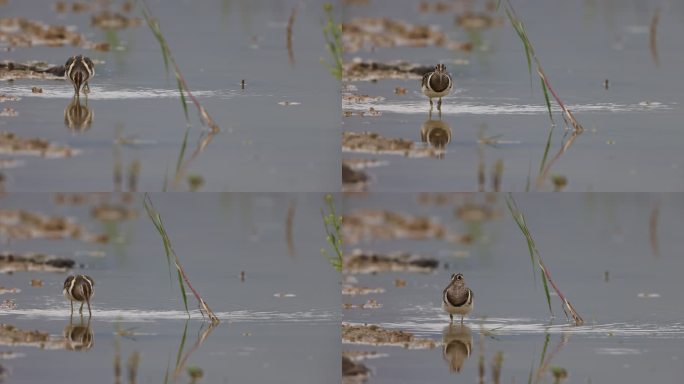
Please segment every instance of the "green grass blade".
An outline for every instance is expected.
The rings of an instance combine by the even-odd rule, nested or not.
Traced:
[[[545,101],[550,119],[555,125],[555,122],[552,113],[550,100],[547,87],[545,81],[544,83],[544,79],[540,76],[540,80],[543,92],[545,99]]]
[[[547,281],[546,276],[540,268],[540,272],[542,279],[544,289],[547,302],[550,313],[553,315],[553,312],[551,304],[551,299],[548,285]]]
[[[186,120],[189,124],[190,121],[189,116],[187,102],[183,89],[183,87],[180,79],[178,77],[177,79],[177,84],[182,104]]]
[[[554,129],[554,125],[552,125],[548,135],[544,153],[540,164],[539,173],[541,177],[541,175],[545,166],[545,165],[548,155],[550,148],[553,130]]]
[[[177,352],[176,363],[176,369],[178,369],[181,359],[182,353],[184,349],[184,345],[186,341],[187,332],[189,320],[186,320],[185,323],[184,330],[180,344]]]
[[[185,151],[187,147],[187,142],[189,133],[190,125],[188,125],[185,132],[184,137],[179,155],[177,160],[176,169],[176,177],[179,174],[184,157]]]
[[[539,366],[541,367],[543,364],[547,350],[550,339],[550,334],[546,333],[545,340],[540,360]]]
[[[190,316],[188,307],[187,298],[185,287],[182,278],[181,272],[177,270],[178,280],[182,296],[185,309],[188,316],[189,317]]]

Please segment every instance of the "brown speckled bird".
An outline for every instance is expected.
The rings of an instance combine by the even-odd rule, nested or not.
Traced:
[[[433,105],[432,98],[438,98],[437,110],[441,112],[442,97],[446,96],[453,90],[453,83],[451,75],[447,72],[444,64],[437,64],[435,70],[425,73],[422,78],[421,87],[422,93],[428,97],[430,102],[430,111],[432,111]]]
[[[78,99],[80,96],[80,92],[82,86],[83,92],[87,95],[90,91],[88,81],[95,75],[94,64],[90,58],[79,55],[69,58],[65,65],[65,77],[68,78],[74,87],[75,95]]]
[[[71,275],[65,280],[63,288],[63,293],[66,298],[70,300],[71,308],[71,313],[73,316],[73,301],[82,302],[79,310],[79,314],[82,314],[83,306],[84,301],[88,305],[89,317],[91,314],[90,300],[93,295],[93,290],[94,282],[92,278],[86,275]]]
[[[451,323],[453,323],[453,314],[461,315],[461,324],[463,324],[463,317],[471,312],[473,307],[473,294],[472,290],[466,287],[464,278],[462,274],[458,273],[459,274],[452,274],[450,283],[443,291],[443,301],[442,308],[449,314]]]

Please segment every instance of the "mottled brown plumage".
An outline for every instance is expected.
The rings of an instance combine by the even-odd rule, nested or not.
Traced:
[[[71,314],[73,314],[73,301],[78,301],[82,303],[79,310],[79,314],[82,314],[83,306],[83,302],[87,303],[90,317],[92,315],[91,310],[90,303],[93,293],[94,280],[90,277],[86,275],[71,275],[64,281],[63,292],[66,298],[70,300],[71,308]]]
[[[83,92],[87,95],[90,91],[88,81],[95,75],[94,64],[90,58],[79,55],[69,58],[65,65],[65,75],[71,82],[74,87],[75,96],[79,99],[81,87],[83,87]]]
[[[451,91],[453,87],[453,82],[451,77],[447,71],[444,64],[438,64],[433,71],[428,72],[423,75],[421,83],[421,89],[424,95],[428,96],[430,103],[430,112],[432,109],[433,103],[431,98],[438,98],[438,110],[441,111],[441,102],[442,97],[447,96]]]
[[[465,280],[462,274],[458,273],[459,274],[452,274],[450,283],[443,291],[443,309],[449,313],[451,322],[453,322],[453,314],[461,315],[461,323],[463,323],[463,317],[471,312],[473,305],[473,291],[466,287]]]

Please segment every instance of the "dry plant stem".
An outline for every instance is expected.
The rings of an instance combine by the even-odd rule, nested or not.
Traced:
[[[650,28],[650,49],[652,58],[656,66],[660,65],[659,57],[657,47],[657,27],[659,22],[660,16],[660,9],[658,8],[654,13],[651,21]]]
[[[547,178],[550,170],[554,164],[572,145],[576,139],[583,131],[574,130],[570,135],[567,141],[563,142],[560,149],[554,156],[546,165],[542,171],[537,179],[536,184],[536,189],[540,189],[543,183]]]
[[[293,228],[294,216],[296,211],[297,201],[296,199],[292,199],[289,204],[286,219],[286,240],[288,248],[288,254],[293,258],[296,254],[293,237]]]
[[[293,34],[293,26],[297,13],[298,8],[296,5],[292,10],[289,18],[286,30],[286,41],[290,65],[293,66],[295,62],[294,58],[292,38]]]
[[[527,239],[528,245],[531,248],[534,255],[534,260],[544,275],[546,279],[550,284],[562,302],[564,311],[567,317],[569,312],[574,321],[575,325],[582,325],[584,321],[563,293],[562,293],[553,280],[549,271],[544,263],[533,239],[527,227],[523,213],[518,208],[511,194],[510,193],[507,197],[508,206],[514,219]]]
[[[206,110],[192,93],[180,71],[180,70],[172,55],[169,47],[160,30],[159,25],[153,18],[145,0],[138,0],[143,12],[144,17],[150,28],[157,38],[161,46],[164,55],[172,66],[176,78],[182,89],[192,101],[198,111],[201,121],[209,127],[212,132],[219,132],[220,128],[210,116]]]
[[[539,383],[541,379],[544,372],[548,371],[548,368],[556,355],[559,353],[568,342],[569,338],[566,334],[562,334],[559,342],[556,346],[541,363],[535,375],[534,384]]]
[[[658,240],[657,234],[657,230],[660,208],[660,201],[657,201],[654,206],[652,210],[650,218],[649,223],[650,242],[653,254],[656,258],[660,256]]]
[[[211,322],[208,327],[201,332],[192,348],[181,358],[180,363],[176,367],[173,374],[173,381],[176,381],[178,377],[182,372],[183,368],[186,364],[189,358],[203,343],[216,326],[218,323]]]
[[[182,180],[184,175],[185,175],[189,166],[204,150],[213,139],[219,131],[209,131],[198,143],[196,147],[190,157],[182,162],[177,173],[174,178],[172,186],[176,188]]]
[[[218,324],[220,320],[209,307],[192,285],[183,268],[178,257],[173,249],[168,235],[161,224],[161,217],[154,207],[149,195],[146,193],[144,197],[144,204],[148,214],[159,230],[160,226],[161,228],[160,232],[163,241],[167,246],[170,253],[173,257],[173,262],[176,269],[181,276],[183,280],[195,297],[198,302],[200,312],[206,313],[213,325],[214,324]]]
[[[545,93],[547,88],[562,110],[563,114],[564,120],[572,125],[575,131],[581,131],[584,129],[575,118],[571,111],[567,108],[551,85],[545,73],[530,41],[524,29],[522,22],[515,11],[510,1],[511,0],[506,0],[506,10],[513,27],[520,36],[525,46],[528,60],[528,67],[530,64],[530,58],[532,58],[536,66],[537,73],[545,87],[544,91],[548,106],[548,95]]]

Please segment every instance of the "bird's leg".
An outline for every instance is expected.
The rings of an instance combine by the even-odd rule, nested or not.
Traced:
[[[441,110],[442,98],[440,97],[438,101],[437,109],[441,112]]]
[[[450,316],[450,324],[454,323],[453,322],[453,315],[452,314],[448,315]]]
[[[429,98],[430,106],[430,111],[432,111],[433,107],[433,103],[432,98]]]
[[[461,318],[461,325],[463,325],[463,321],[464,317],[463,315]]]
[[[89,319],[92,315],[92,314],[89,300],[86,300],[88,307],[89,315]]]
[[[73,316],[74,309],[73,306],[73,301],[70,300],[71,310],[70,316]]]
[[[81,305],[79,310],[79,314],[83,315],[82,314],[83,306],[83,302],[81,302]]]

